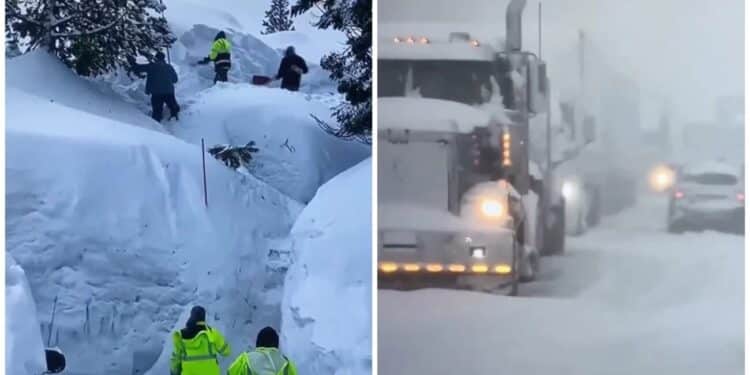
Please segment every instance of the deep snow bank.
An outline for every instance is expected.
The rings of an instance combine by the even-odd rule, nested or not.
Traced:
[[[679,236],[666,234],[662,217],[652,212],[666,212],[666,204],[654,206],[642,201],[640,206],[604,220],[601,225],[583,237],[570,239],[565,256],[546,258],[538,281],[522,286],[521,292],[531,297],[509,298],[461,291],[431,290],[411,292],[379,291],[379,372],[391,374],[437,373],[604,374],[737,374],[743,372],[744,344],[744,271],[743,237],[707,232]]]
[[[273,238],[286,236],[301,207],[253,177],[237,175],[207,155],[209,207],[203,205],[200,149],[176,138],[70,109],[9,88],[7,98],[7,165],[6,210],[7,251],[24,267],[36,297],[40,321],[48,322],[53,298],[59,297],[53,341],[67,353],[71,373],[130,373],[133,368],[144,369],[152,364],[182,312],[195,302],[208,306],[213,324],[226,332],[231,328],[229,339],[237,348],[253,335],[262,313],[255,311],[264,305],[264,262]]]
[[[367,159],[326,183],[300,215],[292,231],[296,244],[295,260],[287,276],[282,311],[282,349],[298,363],[304,374],[369,374],[371,370],[371,218],[371,160]]]
[[[178,39],[170,51],[171,63],[177,72],[180,79],[175,87],[178,102],[185,109],[193,104],[193,96],[213,86],[214,69],[212,64],[198,65],[196,63],[208,55],[215,36],[221,29],[203,24],[196,24],[178,35]],[[240,83],[249,86],[253,75],[276,76],[285,46],[273,48],[254,35],[229,29],[224,31],[232,44],[232,67],[229,73],[229,82]],[[318,59],[314,60],[300,53],[307,60],[309,72],[303,76],[300,92],[314,94],[313,99],[335,106],[341,99],[341,95],[336,94],[336,85],[329,77],[329,73],[320,68]],[[109,87],[132,102],[137,103],[144,113],[150,111],[150,102],[145,92],[145,80],[132,78],[121,72],[104,77],[102,81]],[[317,39],[311,40],[300,38],[299,48],[316,56],[329,52]],[[281,81],[274,81],[269,86],[278,88]]]
[[[270,7],[270,1],[244,0],[214,0],[207,2],[200,0],[163,0],[167,8],[165,14],[173,31],[179,34],[186,31],[196,24],[205,24],[224,29],[259,35],[263,30],[262,23],[265,16],[265,11]],[[332,30],[320,30],[311,24],[321,15],[317,9],[313,8],[312,10],[293,18],[295,30],[305,34],[312,35],[319,39],[328,40],[333,43],[345,40],[343,33]]]
[[[6,313],[5,330],[5,342],[6,374],[29,375],[38,375],[46,370],[43,344],[37,320],[33,318],[36,314],[36,307],[24,271],[15,261],[12,256],[6,253],[5,282],[5,309]]]
[[[340,140],[322,131],[309,115],[313,114],[325,121],[331,121],[329,108],[315,101],[309,100],[303,95],[282,90],[228,83],[219,85],[197,95],[194,102],[183,115],[179,124],[174,129],[174,135],[193,143],[199,144],[202,136],[208,145],[227,143],[240,146],[254,140],[260,150],[251,169],[253,174],[301,203],[310,201],[318,188],[332,177],[359,162],[370,154],[370,147],[354,142]]]
[[[163,128],[131,103],[123,102],[122,97],[109,87],[81,78],[54,57],[43,51],[36,51],[11,59],[6,59],[6,87],[13,88],[38,97],[44,101],[61,105],[92,114],[109,118],[117,121],[163,132]],[[121,73],[118,79],[128,79]],[[59,126],[63,127],[66,125],[58,122]]]

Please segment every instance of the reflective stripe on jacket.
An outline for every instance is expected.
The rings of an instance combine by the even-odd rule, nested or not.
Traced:
[[[256,348],[255,350],[247,353],[243,353],[233,362],[226,375],[297,375],[297,370],[293,363],[280,353],[278,349],[274,348]]]
[[[219,355],[226,357],[232,353],[229,345],[219,331],[210,327],[206,326],[205,330],[200,331],[196,336],[190,339],[184,339],[180,331],[173,332],[173,350],[170,363],[170,371],[171,375],[220,375],[221,373],[217,357]],[[205,323],[197,323],[200,325],[205,325]]]

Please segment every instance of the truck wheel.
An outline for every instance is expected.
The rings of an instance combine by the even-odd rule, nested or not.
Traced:
[[[565,244],[565,203],[564,198],[559,205],[551,208],[549,213],[554,215],[556,219],[551,228],[545,228],[545,237],[543,242],[545,250],[544,255],[555,254],[561,254],[564,252]]]
[[[520,271],[522,266],[521,257],[522,259],[521,247],[518,242],[514,239],[513,245],[514,247],[513,252],[514,250],[514,272],[513,279],[511,283],[510,288],[508,292],[508,296],[517,296],[519,291],[519,283],[522,276]]]

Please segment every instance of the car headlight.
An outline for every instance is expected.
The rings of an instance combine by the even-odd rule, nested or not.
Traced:
[[[664,192],[671,188],[674,184],[675,180],[675,172],[671,168],[661,165],[656,167],[652,170],[649,178],[649,182],[652,189],[657,192]]]
[[[482,215],[488,218],[495,219],[504,217],[505,213],[505,208],[502,202],[498,200],[494,199],[483,199],[480,206]]]
[[[561,192],[561,193],[566,200],[572,200],[576,198],[578,191],[578,187],[576,183],[572,181],[564,181],[562,185]]]

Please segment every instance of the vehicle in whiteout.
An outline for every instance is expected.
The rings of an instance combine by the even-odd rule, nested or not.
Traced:
[[[544,178],[529,157],[529,119],[543,112],[546,72],[544,65],[534,54],[520,50],[520,30],[524,1],[512,1],[508,8],[508,38],[504,46],[493,45],[462,29],[451,30],[449,25],[438,31],[416,25],[389,25],[381,28],[379,67],[378,240],[380,286],[461,286],[489,290],[508,286],[511,294],[516,294],[519,280],[532,280],[538,273],[540,249],[561,253],[564,246],[563,200],[551,198],[547,217],[554,218],[546,228],[542,224],[542,199],[554,190],[544,188]]]
[[[684,166],[679,170],[676,182],[670,197],[668,213],[668,231],[672,233],[681,233],[687,231],[697,231],[705,229],[712,229],[743,232],[744,226],[745,199],[743,178],[741,170],[733,166],[718,162],[705,162]]]

